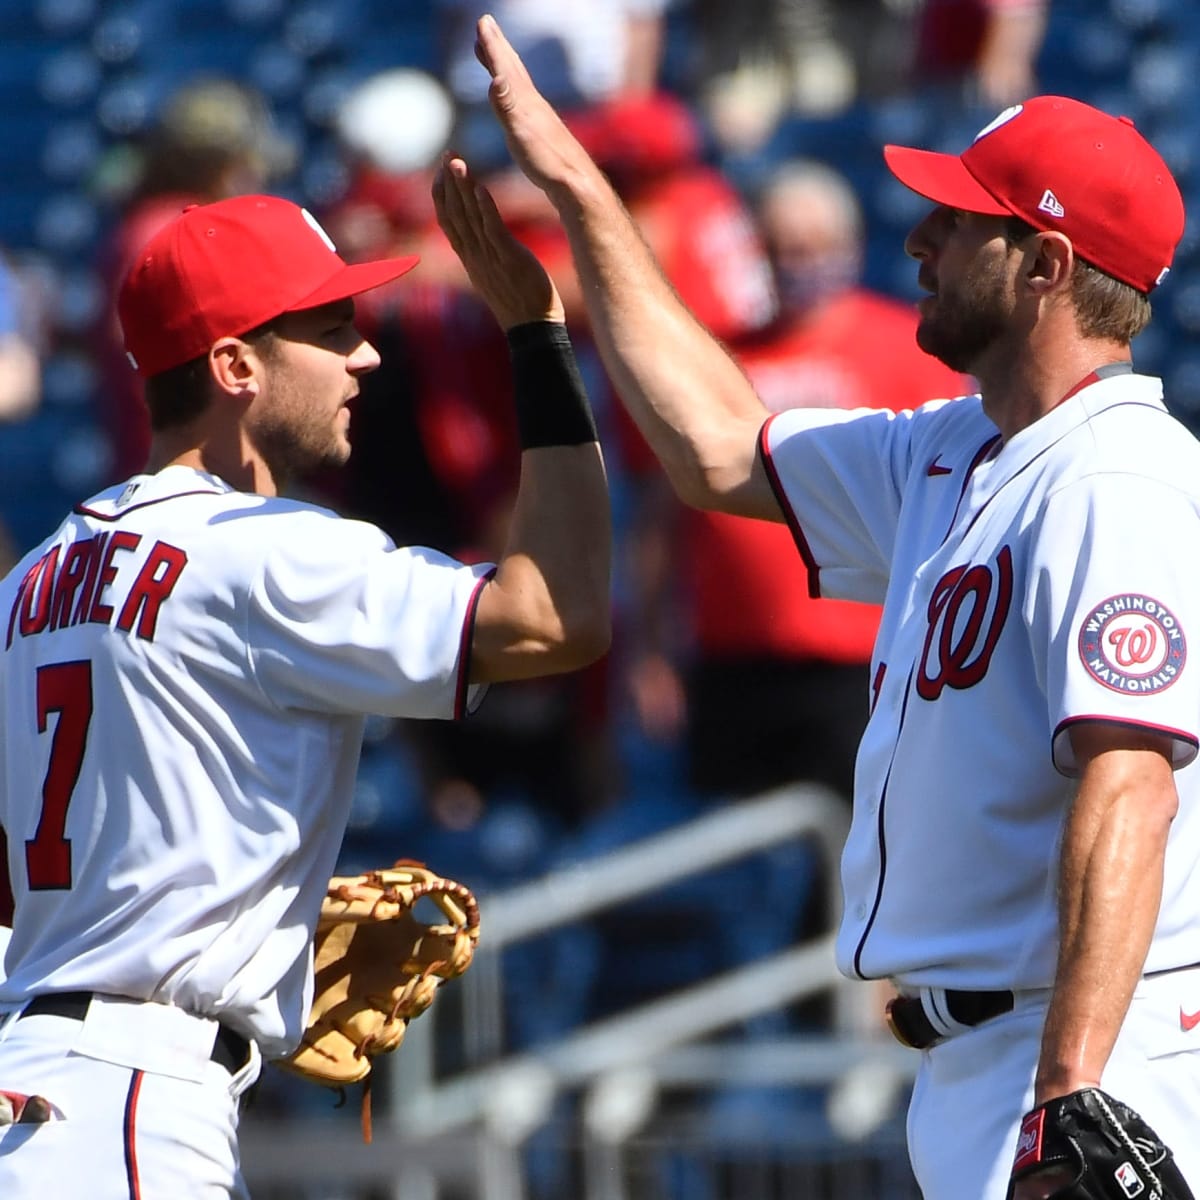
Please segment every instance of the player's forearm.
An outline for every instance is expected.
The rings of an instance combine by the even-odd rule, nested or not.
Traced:
[[[742,371],[682,304],[657,264],[635,224],[598,170],[580,171],[553,196],[570,239],[593,334],[607,370],[626,407],[658,457],[680,498],[699,507],[728,508],[745,486],[754,463],[756,435],[767,414]]]
[[[523,452],[520,484],[504,553],[480,601],[471,658],[473,683],[524,678],[578,669],[606,653],[610,637],[611,522],[605,473],[598,443],[540,448]]]
[[[1154,751],[1116,751],[1093,762],[1086,771],[1065,829],[1061,854],[1059,959],[1054,991],[1047,1015],[1036,1083],[1035,1103],[1087,1086],[1098,1086],[1146,961],[1161,902],[1165,846],[1177,800],[1169,764]]]

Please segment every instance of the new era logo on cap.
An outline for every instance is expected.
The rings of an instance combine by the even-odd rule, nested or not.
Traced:
[[[276,197],[248,195],[188,208],[150,239],[128,271],[117,301],[127,355],[142,376],[153,376],[206,353],[218,338],[239,336],[287,312],[319,306],[359,294],[397,278],[417,263],[415,256],[348,265],[337,254],[331,239],[313,216],[295,203]]]
[[[1057,218],[1061,218],[1065,215],[1065,211],[1061,203],[1050,189],[1046,189],[1043,194],[1037,206],[1039,210]]]
[[[1164,278],[1184,229],[1184,209],[1181,194],[1166,164],[1128,118],[1111,116],[1089,105],[1063,96],[1040,96],[1008,109],[991,122],[960,156],[886,145],[887,165],[902,183],[938,204],[983,214],[1018,217],[1039,230],[1052,229],[1069,236],[1077,256],[1142,292],[1149,292]]]

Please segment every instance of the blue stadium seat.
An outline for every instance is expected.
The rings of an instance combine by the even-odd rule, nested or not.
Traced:
[[[1047,92],[1081,96],[1101,82],[1122,75],[1127,68],[1135,41],[1130,30],[1101,11],[1092,10],[1083,14],[1052,12],[1038,62],[1038,76]]]
[[[1188,337],[1194,339],[1200,336],[1200,271],[1193,268],[1189,270],[1178,270],[1167,286],[1168,289],[1160,301],[1156,300],[1156,305],[1165,305],[1178,329]]]
[[[308,71],[302,102],[302,108],[306,121],[327,131],[333,127],[338,113],[346,97],[361,80],[361,73],[338,64]],[[403,114],[397,114],[397,119],[403,119]]]
[[[1188,192],[1200,182],[1200,145],[1193,125],[1184,113],[1172,110],[1159,115],[1142,130],[1155,146],[1167,163],[1185,195],[1185,204]]]
[[[71,36],[89,27],[94,20],[98,10],[98,0],[37,0],[32,7],[34,20],[38,28],[48,36],[62,38]],[[17,17],[22,27],[28,27],[29,9],[25,4],[0,5],[0,33],[6,34],[10,32],[5,16]],[[11,32],[19,32],[18,28]]]
[[[1200,437],[1200,354],[1191,351],[1176,357],[1165,373],[1164,381],[1168,406],[1174,414]]]
[[[635,1003],[651,999],[783,948],[794,938],[815,877],[815,860],[810,848],[801,844],[754,856],[665,887],[596,916],[589,924],[598,940],[599,977],[622,982],[594,996],[590,1018],[600,1018]],[[575,837],[562,844],[559,862],[584,861],[663,831],[702,814],[711,807],[680,791],[645,792],[599,814]]]
[[[790,116],[781,121],[769,140],[766,153],[773,158],[810,157],[823,161],[841,169],[851,169],[866,157],[877,153],[877,143],[873,136],[874,117],[870,108],[858,103],[840,113],[826,117]]]
[[[74,420],[54,448],[50,460],[50,481],[72,504],[93,494],[108,482],[113,458],[113,448],[108,434],[85,414],[81,414]]]
[[[929,142],[936,116],[930,105],[916,95],[902,95],[883,99],[868,112],[868,135],[871,142],[880,146],[890,143],[903,145],[924,146]]]
[[[98,60],[108,66],[121,65],[134,60],[154,33],[136,11],[122,10],[107,15],[97,23],[90,40],[91,49]]]
[[[42,391],[43,403],[48,407],[75,410],[87,407],[91,402],[98,379],[98,373],[90,357],[80,351],[65,351],[53,355],[44,362],[42,374]]]
[[[1186,44],[1155,42],[1138,49],[1129,67],[1130,89],[1141,106],[1149,112],[1165,111],[1171,113],[1190,110],[1198,91],[1195,48]]]
[[[307,69],[304,60],[292,50],[280,43],[272,41],[258,46],[252,54],[249,70],[255,84],[268,99],[277,103],[288,100],[300,94],[307,76]]]
[[[863,198],[868,215],[883,229],[899,231],[902,236],[930,210],[930,201],[909,189],[884,168],[878,173],[874,190]]]
[[[1154,322],[1134,340],[1132,346],[1133,360],[1139,372],[1152,375],[1160,375],[1169,361],[1172,335],[1177,332],[1165,315],[1156,311]]]
[[[377,32],[362,45],[355,47],[355,63],[367,62],[372,70],[390,66],[412,66],[438,73],[441,62],[438,39],[440,21],[439,6],[426,0],[363,0],[363,26]]]
[[[76,492],[63,490],[54,478],[51,467],[60,448],[69,437],[76,423],[68,414],[44,408],[25,421],[5,424],[0,433],[0,517],[18,547],[24,550],[50,534],[62,520],[71,505],[82,497]]]
[[[21,32],[6,36],[0,34],[0,100],[5,103],[6,124],[16,124],[15,117],[28,115],[33,108],[39,80],[48,61],[57,59],[62,53],[62,45]]]
[[[1114,18],[1124,26],[1137,32],[1153,31],[1165,18],[1169,5],[1168,0],[1109,0],[1109,8]]]
[[[390,739],[374,744],[366,743],[360,760],[347,835],[349,842],[384,843],[395,846],[393,857],[404,856],[403,843],[425,819],[422,793],[411,760],[399,743]]]
[[[87,179],[96,168],[103,150],[103,141],[94,123],[88,117],[54,119],[44,124],[33,119],[29,123],[30,127],[36,128],[40,137],[37,153],[30,157],[48,181],[68,185]]]
[[[33,233],[35,243],[44,250],[61,255],[76,255],[92,250],[95,246],[102,226],[98,206],[82,191],[65,191],[46,196],[36,214]]]
[[[10,248],[22,248],[34,245],[35,238],[34,232],[37,216],[45,201],[46,185],[31,177],[27,180],[15,179],[0,189],[0,245]]]
[[[284,12],[287,0],[226,0],[224,12],[234,26],[250,29],[261,29],[278,21]]]
[[[562,929],[506,947],[503,953],[503,982],[505,991],[506,1037],[509,1051],[519,1051],[553,1040],[587,1023],[592,1012],[595,991],[601,980],[601,944],[596,932],[590,925],[584,924]]]
[[[180,64],[179,68],[138,67],[113,76],[105,82],[95,106],[96,121],[108,136],[119,140],[136,137],[144,131],[166,99],[189,75]]]
[[[5,187],[43,184],[42,161],[45,149],[52,133],[64,120],[60,112],[43,105],[32,109],[19,120],[9,120],[3,123],[3,154]]]
[[[298,6],[288,13],[283,23],[281,38],[285,45],[305,59],[312,60],[343,52],[355,53],[363,26],[360,0],[322,0],[322,3],[309,3]]]

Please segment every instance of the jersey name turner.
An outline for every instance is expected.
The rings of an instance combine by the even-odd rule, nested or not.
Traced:
[[[122,631],[150,641],[154,638],[160,607],[168,599],[188,562],[184,550],[157,539],[143,558],[131,560],[127,557],[141,549],[143,537],[132,531],[101,532],[66,546],[54,545],[28,570],[20,584],[8,619],[6,648],[11,647],[15,635],[26,637],[87,622],[111,625]]]

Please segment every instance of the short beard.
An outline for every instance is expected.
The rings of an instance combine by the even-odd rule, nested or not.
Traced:
[[[281,487],[298,479],[303,479],[325,468],[336,468],[344,466],[350,455],[341,445],[329,444],[320,448],[296,439],[293,431],[275,427],[256,430],[254,437],[255,446],[266,464],[277,486]]]
[[[328,423],[315,424],[308,420],[307,406],[304,394],[293,391],[286,381],[277,379],[272,402],[249,432],[251,441],[267,466],[277,486],[301,479],[325,468],[342,467],[348,459],[350,453],[343,442],[333,434]]]
[[[921,318],[915,335],[918,346],[953,370],[966,373],[971,371],[987,351],[1001,339],[1008,327],[1010,316],[1004,297],[1007,284],[1003,260],[985,264],[953,291],[938,291],[934,312]]]
[[[299,479],[305,479],[326,468],[345,467],[349,456],[346,451],[336,447],[320,452],[314,451],[308,446],[289,443],[269,435],[258,439],[258,450],[277,485],[282,487]]]

